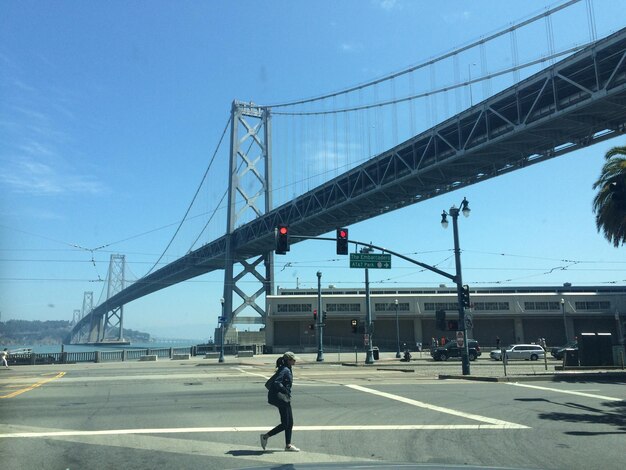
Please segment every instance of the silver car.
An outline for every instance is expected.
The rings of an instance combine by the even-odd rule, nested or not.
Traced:
[[[540,345],[534,344],[518,344],[507,346],[506,351],[507,360],[529,360],[534,361],[545,357],[545,351]],[[490,357],[495,360],[502,360],[502,355],[501,350],[494,350],[490,352]]]

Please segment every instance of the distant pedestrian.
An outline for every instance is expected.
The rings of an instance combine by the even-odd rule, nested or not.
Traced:
[[[260,435],[260,439],[261,447],[265,450],[269,437],[273,436],[284,431],[286,444],[285,451],[294,452],[298,452],[301,450],[291,443],[292,431],[294,422],[291,405],[291,391],[293,380],[292,366],[296,363],[297,358],[293,352],[289,351],[284,353],[282,357],[278,359],[276,363],[277,369],[273,377],[268,380],[268,403],[278,408],[280,416],[281,423],[268,432]]]
[[[2,351],[0,351],[0,359],[5,368],[9,369],[7,360],[8,356],[8,349],[6,348]]]
[[[498,335],[496,338],[496,349],[500,349],[500,339]]]

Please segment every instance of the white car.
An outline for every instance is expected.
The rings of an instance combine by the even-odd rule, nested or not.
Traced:
[[[534,344],[518,344],[507,346],[506,351],[507,360],[529,360],[534,361],[545,357],[545,351],[540,345]],[[489,353],[491,358],[498,361],[502,359],[502,355],[501,350],[494,350]]]

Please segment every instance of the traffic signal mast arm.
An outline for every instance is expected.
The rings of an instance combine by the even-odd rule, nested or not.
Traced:
[[[371,244],[352,240],[348,240],[347,242],[355,245],[369,247],[393,255],[436,273],[445,277],[456,283],[457,276],[448,273],[428,264],[417,261],[406,256],[388,249]],[[289,235],[290,238],[303,240],[307,239],[324,240],[336,242],[336,237],[321,237],[297,235]]]

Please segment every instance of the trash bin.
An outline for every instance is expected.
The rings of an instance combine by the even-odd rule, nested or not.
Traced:
[[[579,366],[579,360],[578,349],[567,349],[565,350],[564,359],[564,366]]]
[[[373,351],[373,359],[375,360],[379,360],[379,348],[374,346],[372,349]]]

